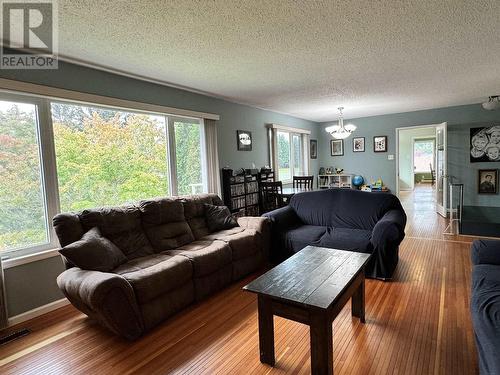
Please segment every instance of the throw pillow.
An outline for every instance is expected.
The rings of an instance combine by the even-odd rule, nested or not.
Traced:
[[[127,259],[120,249],[108,239],[102,236],[100,231],[97,227],[93,227],[83,235],[81,239],[66,246],[59,250],[60,253],[76,266],[84,270],[91,270],[104,272],[108,272],[127,261]]]
[[[228,229],[238,226],[237,222],[231,214],[227,206],[218,206],[209,204],[205,204],[205,216],[207,224],[208,229],[212,232]]]

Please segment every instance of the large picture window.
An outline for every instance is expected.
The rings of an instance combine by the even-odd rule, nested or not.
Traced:
[[[160,196],[197,194],[207,192],[206,150],[203,120],[157,113],[150,113],[90,104],[85,104],[20,95],[0,94],[0,255],[9,257],[28,254],[57,247],[57,241],[51,223],[52,217],[59,212],[77,211],[96,207],[117,205]]]
[[[51,103],[56,155],[60,203],[61,211],[73,211],[102,206],[115,205],[168,194],[167,134],[165,117],[59,103]]]

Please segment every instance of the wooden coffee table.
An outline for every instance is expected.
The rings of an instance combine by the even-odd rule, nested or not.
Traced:
[[[352,315],[358,317],[361,322],[365,323],[364,284],[364,267],[371,255],[367,254],[310,246],[308,246],[247,285],[243,289],[257,294],[258,300],[260,362],[275,366],[274,340],[274,327],[273,316],[275,315],[305,324],[310,325],[311,365],[311,373],[315,375],[320,374],[333,374],[333,348],[332,323],[348,300],[352,297]]]

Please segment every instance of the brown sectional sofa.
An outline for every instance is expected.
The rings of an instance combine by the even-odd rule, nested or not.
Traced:
[[[239,227],[212,233],[208,229],[205,217],[204,204],[223,205],[220,198],[213,194],[166,198],[142,201],[136,205],[88,210],[77,213],[58,214],[52,221],[62,247],[79,240],[91,228],[98,227],[104,237],[112,241],[127,256],[127,261],[110,272],[87,271],[76,267],[64,258],[67,268],[57,279],[57,283],[67,298],[74,306],[112,331],[128,339],[135,339],[165,319],[193,302],[198,301],[256,270],[267,255],[269,242],[269,223],[267,219],[258,217],[244,217],[238,219]]]

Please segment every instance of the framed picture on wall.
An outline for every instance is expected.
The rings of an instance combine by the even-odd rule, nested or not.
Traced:
[[[478,172],[478,194],[498,194],[498,169],[479,169]]]
[[[363,137],[354,137],[353,140],[353,152],[365,152],[365,138]]]
[[[374,152],[387,152],[387,136],[375,136],[374,139]]]
[[[317,159],[317,140],[310,140],[310,158],[313,159]]]
[[[247,131],[239,130],[237,130],[237,149],[240,151],[251,151],[252,149],[252,137],[251,132]]]
[[[470,129],[470,163],[481,162],[500,162],[500,125],[490,126],[491,127],[473,128]]]
[[[343,146],[343,140],[341,139],[339,140],[331,140],[331,156],[342,156],[344,155]]]

